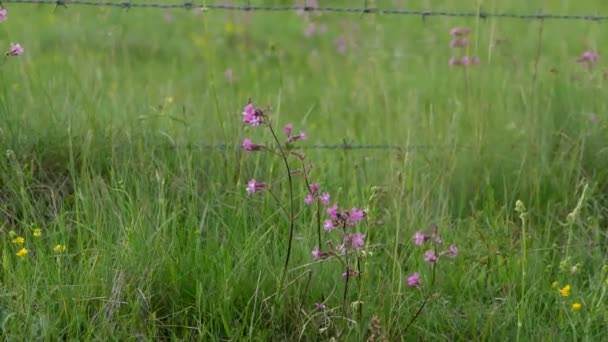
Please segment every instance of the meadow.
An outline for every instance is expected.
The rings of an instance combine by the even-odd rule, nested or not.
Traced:
[[[601,341],[608,332],[608,100],[608,66],[603,54],[608,38],[605,21],[411,16],[371,14],[172,10],[19,4],[3,2],[8,14],[0,24],[0,47],[20,42],[24,54],[4,57],[0,65],[0,335],[5,340],[102,340],[471,341]],[[451,11],[580,14],[608,14],[608,3],[595,0],[529,1],[377,0],[380,7]],[[393,145],[399,148],[369,149],[317,148],[335,144]],[[363,1],[319,0],[320,6],[363,6]],[[450,57],[470,56],[469,65],[449,65]],[[465,48],[450,48],[451,40],[468,38]],[[251,0],[251,4],[293,4],[285,1]],[[453,28],[471,28],[466,36],[454,36]],[[583,59],[586,50],[599,54],[599,59]],[[283,128],[292,123],[291,143]],[[262,120],[257,128],[243,119]]]

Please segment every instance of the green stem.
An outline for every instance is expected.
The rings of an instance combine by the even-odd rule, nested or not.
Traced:
[[[410,321],[409,321],[404,330],[403,336],[405,336],[407,331],[411,326],[417,319],[420,315],[422,312],[428,301],[428,297],[424,297],[424,301]]]
[[[348,254],[348,246],[344,245],[345,257],[346,278],[345,282],[343,298],[343,313],[344,317],[346,317],[347,305],[347,297],[350,274],[350,272]],[[342,228],[344,234],[346,237],[346,224],[345,222]]]
[[[521,266],[522,264],[521,273],[521,296],[519,305],[518,310],[517,339],[518,342],[520,339],[521,330],[523,326],[523,320],[525,305],[525,288],[526,266],[527,257],[526,254],[526,237],[527,233],[526,228],[526,223],[525,216],[521,213],[520,218],[522,222],[522,257]]]
[[[290,167],[287,158],[287,154],[270,123],[267,124],[267,125],[271,133],[277,144],[279,150],[287,172],[289,189],[290,205],[289,220],[290,228],[288,244],[286,257],[283,271],[281,277],[279,289],[281,289],[283,285],[289,262],[291,254],[294,231],[295,226],[294,223],[294,209],[293,186],[293,181]]]

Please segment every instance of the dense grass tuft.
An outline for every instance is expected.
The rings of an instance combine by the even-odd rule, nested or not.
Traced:
[[[604,24],[586,21],[530,21],[493,19],[324,14],[312,20],[326,32],[304,37],[308,24],[294,13],[207,11],[201,16],[191,11],[130,10],[76,7],[63,8],[10,4],[8,21],[0,23],[0,44],[22,43],[26,54],[8,59],[0,66],[0,255],[0,335],[10,340],[86,340],[90,339],[143,340],[359,340],[602,340],[607,332],[608,311],[604,304],[608,278],[608,145],[607,69],[601,48],[608,45]],[[281,201],[289,198],[280,159],[268,153],[246,153],[236,148],[246,136],[271,145],[272,136],[241,124],[241,112],[249,97],[266,109],[278,128],[291,121],[310,138],[299,144],[314,167],[310,176],[332,195],[332,202],[366,208],[369,220],[362,278],[353,281],[345,316],[342,304],[343,270],[337,262],[312,262],[311,251],[317,244],[316,213],[304,204],[305,189],[300,178],[295,187],[297,217],[293,250],[284,289],[279,291],[290,224],[268,195],[246,196],[245,187],[251,178],[272,182]],[[521,1],[432,1],[391,1],[398,7],[466,11],[537,12],[539,4]],[[413,245],[412,235],[437,224],[444,240],[460,247],[457,259],[437,263],[434,285],[430,286],[433,270],[423,259],[425,248]],[[480,57],[480,64],[467,68],[447,66],[451,55],[449,30],[456,26],[472,28],[466,54]],[[544,3],[542,12],[603,14],[608,5],[589,0]],[[317,150],[305,146],[342,143],[397,144],[402,150]],[[600,52],[600,60],[590,71],[575,59],[589,48]],[[423,290],[408,288],[406,277],[420,271]],[[227,144],[224,150],[204,148],[203,144]],[[572,287],[568,298],[558,291],[568,284]],[[25,239],[23,246],[13,242],[18,235]],[[67,246],[63,253],[53,250],[58,244]],[[571,309],[574,302],[583,304],[579,312]],[[231,69],[234,78],[226,80],[225,70]],[[526,211],[515,211],[519,199]],[[25,246],[28,255],[15,255]],[[424,301],[419,317],[411,321]]]

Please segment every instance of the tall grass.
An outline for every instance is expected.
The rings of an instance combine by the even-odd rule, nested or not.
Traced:
[[[168,23],[162,11],[10,5],[10,19],[0,24],[0,43],[19,41],[27,53],[0,66],[0,144],[4,155],[0,164],[0,209],[2,269],[0,276],[0,334],[8,339],[77,339],[326,340],[339,335],[341,340],[362,340],[373,335],[391,340],[555,340],[570,339],[601,340],[606,333],[606,227],[608,179],[606,78],[603,58],[590,73],[574,59],[587,49],[600,49],[608,43],[602,24],[590,22],[531,21],[326,14],[314,19],[328,28],[325,33],[304,38],[305,22],[294,13],[172,12]],[[306,144],[352,142],[402,145],[402,151],[304,150],[314,164],[313,175],[338,203],[363,203],[371,223],[360,294],[351,293],[348,305],[362,314],[346,318],[341,314],[343,281],[338,263],[312,263],[311,250],[319,243],[314,212],[304,205],[305,186],[295,189],[298,217],[283,298],[272,310],[285,259],[289,228],[270,196],[246,197],[245,187],[248,179],[283,180],[282,161],[266,154],[247,155],[236,149],[215,150],[200,148],[199,143],[238,145],[252,130],[241,125],[241,110],[249,97],[269,109],[279,128],[290,121],[308,133]],[[428,285],[431,274],[411,236],[436,223],[446,241],[457,243],[461,252],[454,261],[437,264],[436,282],[419,317],[407,327],[424,299],[407,286],[406,276],[418,270]],[[591,0],[537,3],[527,1],[433,2],[432,9],[534,12],[594,13],[608,10],[608,6]],[[470,54],[481,58],[479,67],[450,68],[449,29],[455,26],[472,27]],[[29,255],[17,258],[14,236],[24,236]],[[525,225],[514,207],[518,199],[526,205]],[[345,54],[338,53],[335,43],[341,35],[346,41]],[[408,8],[429,8],[425,1],[407,1]],[[228,83],[223,72],[230,68],[238,79]],[[563,298],[558,289],[571,284],[571,296]],[[259,143],[272,143],[270,135],[258,135]],[[62,254],[52,250],[58,243],[67,246]],[[288,192],[281,186],[278,195],[287,200]],[[574,302],[582,303],[581,311],[571,309]]]

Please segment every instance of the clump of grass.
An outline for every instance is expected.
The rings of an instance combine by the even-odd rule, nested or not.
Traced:
[[[93,339],[105,336],[148,339],[355,340],[441,339],[472,340],[602,339],[605,334],[606,246],[607,177],[604,45],[608,42],[593,23],[544,21],[539,35],[539,22],[432,17],[423,21],[394,16],[309,15],[239,12],[173,12],[169,22],[162,11],[70,7],[68,11],[10,5],[0,26],[0,42],[11,52],[10,41],[22,43],[26,50],[21,56],[5,56],[0,71],[0,252],[1,256],[0,335],[10,339]],[[257,132],[239,122],[242,100],[250,97],[277,107],[262,109],[273,121],[274,134]],[[608,8],[594,0],[548,4],[543,12],[596,13]],[[314,144],[399,144],[399,150],[317,150]],[[465,48],[448,49],[447,32],[454,26],[472,28]],[[536,12],[535,4],[493,2],[492,11]],[[463,70],[449,67],[449,57],[479,56],[480,64]],[[442,238],[458,247],[458,257],[445,263],[456,250],[438,242],[439,231],[420,229],[435,221]],[[275,130],[289,121],[311,134],[305,142],[299,133]],[[467,4],[444,1],[433,5],[446,10],[473,11]],[[244,138],[252,139],[245,149],[261,148],[270,153],[243,154]],[[244,189],[252,178],[251,190],[273,190],[248,197]],[[408,6],[424,8],[422,3],[408,2]]]

